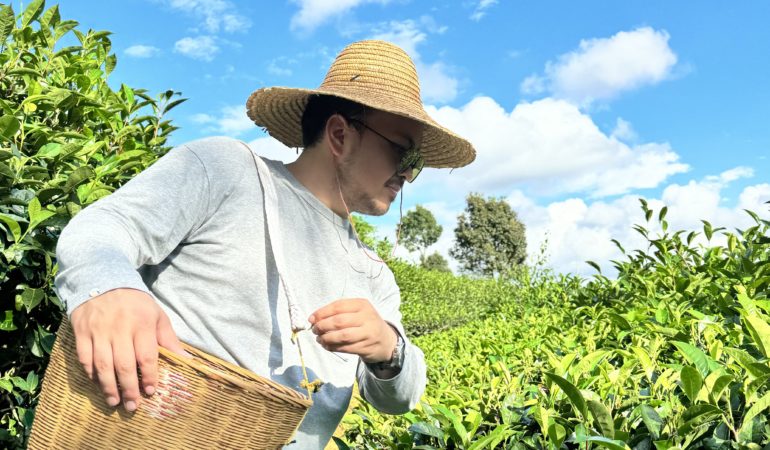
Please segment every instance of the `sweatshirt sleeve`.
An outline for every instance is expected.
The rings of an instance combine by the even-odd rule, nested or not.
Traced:
[[[56,294],[66,303],[68,314],[92,297],[117,288],[131,288],[150,293],[137,270],[142,265],[159,263],[187,236],[206,219],[209,199],[209,181],[205,166],[194,152],[185,145],[173,149],[110,195],[101,199],[85,208],[73,218],[63,230],[57,243],[56,254],[58,265],[58,272],[54,281]]]
[[[401,321],[400,304],[400,292],[390,269],[386,267],[381,276],[375,279],[373,283],[374,304],[381,316],[398,331],[405,343],[404,354],[404,362],[400,372],[391,379],[379,379],[360,359],[357,371],[358,387],[362,396],[379,411],[388,414],[403,414],[413,409],[417,404],[425,389],[426,383],[426,366],[423,353],[419,348],[411,343],[407,337]]]

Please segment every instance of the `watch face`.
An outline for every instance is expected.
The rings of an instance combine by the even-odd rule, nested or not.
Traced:
[[[405,343],[399,334],[393,357],[392,366],[397,368],[401,368],[403,364],[404,358],[404,353]]]

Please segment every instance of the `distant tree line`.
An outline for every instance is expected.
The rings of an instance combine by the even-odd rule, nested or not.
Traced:
[[[466,208],[458,217],[457,227],[454,229],[455,239],[449,254],[459,262],[461,271],[465,273],[492,277],[500,275],[523,263],[526,258],[526,244],[525,225],[520,222],[516,213],[504,199],[491,197],[487,198],[477,193],[470,193],[466,199]],[[427,255],[427,249],[438,241],[443,230],[430,210],[421,205],[417,206],[405,214],[401,223],[400,240],[409,251],[419,252],[421,268],[450,272],[447,260],[438,251]]]

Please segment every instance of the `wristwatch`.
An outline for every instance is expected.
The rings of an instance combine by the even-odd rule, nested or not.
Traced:
[[[399,370],[403,367],[404,357],[405,342],[399,333],[396,331],[397,338],[397,342],[390,361],[386,361],[367,364],[370,369],[385,370]]]

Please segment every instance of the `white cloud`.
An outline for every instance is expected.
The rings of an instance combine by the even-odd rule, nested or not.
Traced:
[[[724,184],[737,180],[741,178],[751,178],[754,174],[754,170],[749,167],[740,166],[724,172],[717,176],[710,176],[706,178],[706,180],[713,183]]]
[[[693,228],[700,225],[700,218],[717,223],[727,220],[729,225],[740,220],[743,215],[739,206],[734,211],[722,206],[723,201],[722,190],[734,181],[744,178],[752,178],[753,170],[746,167],[736,167],[715,176],[707,176],[701,181],[692,180],[684,186],[675,184],[667,186],[662,193],[661,198],[664,203],[674,205],[677,212],[672,215],[670,220],[678,226]],[[745,199],[745,207],[758,208],[758,204],[752,204],[751,199],[757,199],[757,195],[753,196],[749,193],[743,194]],[[758,192],[755,187],[750,192]]]
[[[668,45],[670,35],[665,31],[658,31],[646,26],[632,31],[622,31],[609,38],[590,39],[581,41],[578,49],[558,57],[556,62],[547,62],[544,75],[533,75],[524,80],[520,88],[525,94],[537,94],[546,90],[556,97],[568,100],[580,105],[588,105],[597,100],[609,100],[624,92],[644,86],[658,83],[672,76],[672,71],[677,61],[677,56]]]
[[[157,55],[161,52],[157,47],[144,45],[134,45],[129,47],[125,50],[125,54],[128,56],[140,58],[149,58]]]
[[[546,82],[544,78],[536,75],[531,75],[526,78],[522,82],[520,87],[521,91],[525,94],[533,95],[538,94],[545,92],[546,88],[545,84]]]
[[[202,113],[198,113],[191,116],[191,119],[194,123],[199,124],[206,124],[214,122],[216,118],[208,114]]]
[[[215,40],[212,36],[200,36],[196,37],[186,37],[179,40],[175,43],[174,51],[182,54],[191,58],[209,62],[213,60],[214,56],[219,52],[219,48]]]
[[[637,139],[637,135],[632,126],[629,122],[619,117],[616,122],[616,125],[611,134],[611,137],[627,142],[631,141],[635,141]]]
[[[413,59],[420,81],[421,95],[424,102],[445,103],[451,101],[456,98],[459,89],[459,81],[450,74],[451,68],[441,61],[430,63],[424,61],[416,47],[427,39],[426,33],[422,31],[416,22],[411,20],[393,21],[381,24],[375,28],[375,34],[370,38],[384,40],[392,43],[402,48]],[[442,29],[433,24],[434,29]],[[423,23],[427,23],[427,19],[423,18]]]
[[[292,70],[284,67],[279,66],[275,61],[271,61],[268,65],[267,69],[270,74],[281,76],[292,76]]]
[[[498,3],[498,0],[480,0],[476,6],[473,13],[471,14],[470,19],[477,22],[481,20],[486,14],[488,9],[492,6]]]
[[[667,143],[648,143],[629,145],[603,133],[588,115],[567,101],[548,98],[529,103],[519,103],[510,113],[489,97],[478,97],[460,108],[427,106],[428,113],[441,124],[469,140],[477,150],[477,158],[473,164],[455,171],[453,176],[463,178],[463,188],[491,192],[508,192],[519,183],[528,183],[530,188],[541,194],[586,193],[593,197],[623,194],[634,189],[656,187],[670,176],[688,170],[688,165],[679,162],[679,157]],[[444,171],[431,171],[426,173],[426,177],[438,178],[450,186],[457,186],[456,178],[452,178]]]
[[[420,55],[417,49],[417,45],[424,42],[427,38],[427,34],[421,30],[416,22],[412,20],[407,20],[403,21],[395,21],[383,22],[375,27],[375,32],[370,38],[384,40],[393,43],[401,48],[415,61],[420,59]]]
[[[213,133],[231,136],[238,136],[248,131],[255,129],[256,125],[247,117],[245,106],[241,105],[226,106],[220,109],[220,116],[215,116],[204,113],[198,113],[191,116],[190,119],[195,124],[208,125],[200,130],[204,133]]]
[[[254,152],[259,155],[268,159],[277,160],[287,163],[292,162],[297,159],[298,155],[295,149],[289,148],[274,138],[269,136],[265,136],[252,140],[248,144]]]
[[[609,239],[617,239],[627,252],[645,248],[646,242],[632,227],[636,224],[640,224],[651,230],[651,237],[661,231],[654,218],[650,224],[645,223],[637,195],[628,195],[609,201],[587,202],[579,197],[540,205],[517,189],[506,198],[527,228],[528,253],[532,256],[546,239],[549,265],[560,272],[588,275],[595,271],[583,261],[592,260],[600,264],[605,274],[614,274],[610,260],[621,260],[623,255]],[[734,178],[730,174],[734,169],[714,177],[708,177],[700,181],[692,180],[685,185],[675,184],[667,185],[659,198],[647,198],[648,203],[657,213],[664,205],[668,206],[667,222],[670,230],[702,231],[702,220],[708,220],[714,227],[723,226],[730,230],[749,226],[755,223],[742,209],[749,209],[766,218],[770,217],[767,205],[762,204],[770,198],[770,183],[747,186],[743,189],[734,207],[719,206],[723,201],[723,191]],[[716,235],[711,243],[721,243],[724,239]],[[704,237],[700,236],[694,243],[705,243]],[[739,168],[738,172],[747,175],[745,171]]]
[[[288,66],[295,65],[299,62],[296,59],[283,56],[274,59],[269,62],[267,67],[267,71],[271,74],[279,76],[290,76],[293,74],[293,70]]]
[[[751,171],[743,167],[737,167],[718,174],[682,184],[673,183],[665,186],[658,197],[646,197],[647,204],[656,212],[650,223],[646,223],[639,202],[643,195],[630,194],[609,200],[588,200],[576,197],[542,203],[518,189],[511,191],[505,198],[526,228],[528,257],[531,263],[540,258],[540,247],[546,242],[546,264],[558,272],[591,275],[596,271],[584,261],[591,260],[597,262],[605,275],[614,276],[615,272],[611,260],[623,260],[623,255],[610,239],[617,239],[627,252],[639,249],[646,250],[647,243],[639,233],[631,227],[639,223],[650,230],[650,236],[655,237],[661,230],[656,220],[658,212],[664,205],[668,206],[667,220],[670,232],[678,230],[702,231],[702,220],[707,220],[715,227],[737,228],[744,229],[755,223],[743,210],[748,209],[769,220],[770,183],[765,183],[745,186],[732,206],[725,206],[724,192],[734,181],[751,177]],[[457,217],[465,207],[464,195],[449,194],[445,191],[424,193],[431,184],[421,179],[421,198],[426,200],[419,202],[432,212],[444,230],[438,242],[428,249],[428,254],[437,251],[447,259],[453,271],[458,272],[459,263],[448,255],[454,243],[454,229],[457,223]],[[379,238],[387,238],[393,243],[398,215],[397,202],[386,215],[374,220]],[[396,255],[416,263],[419,255],[399,246]],[[712,237],[711,245],[724,244],[725,239],[720,235]],[[702,234],[694,240],[694,245],[707,244]],[[405,199],[413,198],[410,185],[406,185]]]
[[[246,17],[237,12],[236,8],[230,1],[222,0],[165,0],[165,3],[172,8],[192,15],[201,21],[200,26],[208,33],[217,33],[221,30],[229,33],[246,31],[251,25],[251,21]]]
[[[232,14],[226,14],[220,18],[223,31],[230,33],[244,31],[250,28],[251,23],[246,17],[238,15]]]
[[[429,32],[433,34],[443,34],[448,30],[448,26],[444,25],[439,25],[433,17],[429,15],[424,15],[420,17],[420,24]]]
[[[390,0],[337,0],[333,1],[325,0],[292,0],[301,7],[300,9],[291,19],[290,27],[292,31],[296,31],[311,32],[334,17],[340,16],[365,3],[376,3],[387,4]]]
[[[757,185],[751,186],[744,189],[739,196],[738,208],[752,210],[758,213],[763,210],[767,210],[770,206],[766,203],[770,201],[770,184],[766,183]]]
[[[420,62],[417,66],[421,87],[421,97],[426,101],[441,103],[449,102],[457,97],[459,81],[455,78],[448,74],[447,66],[441,62],[437,62],[430,64],[425,64]]]

